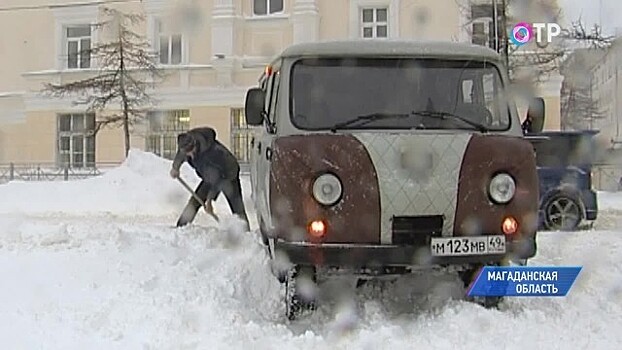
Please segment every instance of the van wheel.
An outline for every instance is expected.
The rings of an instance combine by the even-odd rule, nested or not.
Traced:
[[[468,299],[469,301],[484,307],[484,308],[491,309],[497,309],[499,305],[503,299],[503,297],[499,296],[479,296],[475,297],[469,297]]]
[[[579,201],[572,196],[563,193],[559,193],[550,198],[544,207],[545,213],[544,223],[546,228],[549,230],[558,231],[571,231],[576,230],[583,218],[582,211],[582,207]]]
[[[316,281],[315,274],[315,269],[312,267],[306,267],[296,266],[295,268],[291,269],[287,275],[285,283],[286,293],[285,292],[286,315],[289,320],[294,320],[305,314],[310,313],[316,310],[316,299],[314,293],[314,289]]]
[[[498,308],[498,305],[503,301],[503,297],[499,296],[466,296],[465,300],[482,306],[489,309],[492,308]],[[480,265],[474,265],[473,267],[466,270],[460,273],[460,277],[464,284],[465,290],[468,290],[472,283],[474,283],[480,270],[484,266]],[[492,265],[487,266],[494,266],[494,264],[490,264]]]

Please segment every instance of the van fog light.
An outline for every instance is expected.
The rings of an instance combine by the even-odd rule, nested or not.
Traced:
[[[325,235],[326,231],[326,225],[323,221],[319,220],[314,220],[316,221],[313,221],[309,224],[308,229],[309,234],[315,237],[319,238]]]
[[[335,175],[329,174],[323,174],[317,178],[314,182],[313,187],[313,195],[316,200],[321,204],[326,205],[332,205],[336,203],[340,200],[342,193],[342,185],[340,180]]]
[[[510,175],[506,173],[500,173],[493,177],[490,182],[488,191],[490,196],[493,201],[499,204],[503,204],[507,203],[514,197],[516,186],[514,179]]]
[[[506,217],[503,221],[502,225],[502,229],[505,235],[511,235],[517,232],[518,228],[518,223],[516,219],[512,217]]]

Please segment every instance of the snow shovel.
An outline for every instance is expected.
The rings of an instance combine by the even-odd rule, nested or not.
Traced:
[[[209,202],[203,202],[199,196],[194,191],[181,177],[177,177],[178,181],[186,188],[199,203],[202,203],[202,205],[206,212],[210,215],[218,222],[220,221],[213,211],[213,208],[207,203]]]

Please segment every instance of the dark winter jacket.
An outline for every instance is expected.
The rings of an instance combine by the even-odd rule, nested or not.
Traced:
[[[235,156],[222,144],[216,140],[216,133],[214,129],[207,127],[203,127],[190,130],[177,136],[179,148],[173,162],[173,168],[178,170],[185,160],[195,169],[198,176],[207,182],[214,184],[223,179],[234,179],[238,177],[240,169],[239,164]],[[194,157],[188,157],[184,148],[190,143],[197,147]]]

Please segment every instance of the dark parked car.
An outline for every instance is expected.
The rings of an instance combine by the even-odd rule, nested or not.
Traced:
[[[585,131],[569,131],[529,133],[526,137],[531,141],[535,148],[538,171],[540,196],[539,205],[539,218],[540,228],[551,230],[562,230],[567,231],[576,230],[582,222],[596,220],[598,210],[596,193],[592,187],[592,165],[594,161],[595,150],[593,137],[599,131],[587,130]]]

